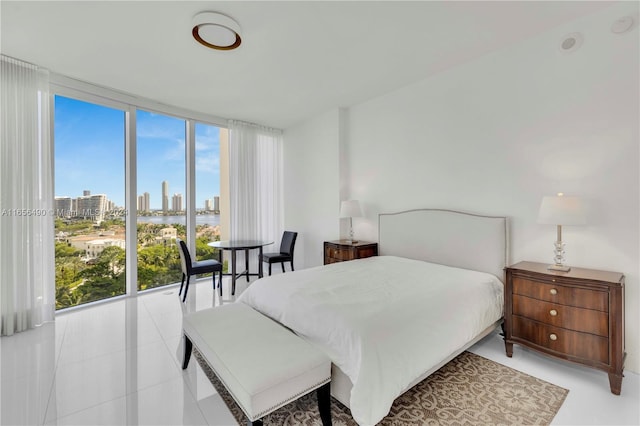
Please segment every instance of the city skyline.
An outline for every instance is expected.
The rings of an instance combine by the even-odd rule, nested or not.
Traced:
[[[106,194],[118,207],[125,207],[125,140],[124,111],[56,95],[54,121],[55,173],[55,197],[70,197],[75,198],[88,189],[95,194]],[[150,194],[150,210],[162,210],[162,195],[161,184],[164,180],[170,183],[170,193],[186,193],[185,174],[185,120],[142,110],[137,110],[137,179],[136,198],[145,192]],[[219,153],[219,128],[197,122],[195,128],[196,168],[196,206],[204,207],[206,200],[218,195],[220,190]]]
[[[99,196],[104,196],[109,207],[104,210],[115,209],[123,209],[125,206],[118,205],[112,201],[108,194],[100,193],[94,193],[90,190],[84,189],[82,195],[73,196],[67,195],[55,195],[54,199],[58,202],[65,200],[69,200],[69,206],[62,209],[69,211],[77,210],[71,207],[71,202],[83,198]],[[138,212],[151,211],[158,211],[163,210],[162,208],[156,209],[146,206],[150,206],[150,194],[146,192],[137,196],[137,208]],[[204,199],[201,205],[196,205],[196,210],[218,210],[219,196],[216,195],[209,198]],[[168,211],[180,211],[184,210],[184,197],[182,193],[174,193],[172,196],[172,202],[174,197],[179,197],[181,208],[177,210],[173,207]],[[60,208],[56,204],[56,209]]]

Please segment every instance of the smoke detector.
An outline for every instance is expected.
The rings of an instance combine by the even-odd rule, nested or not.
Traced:
[[[559,47],[562,52],[566,53],[570,53],[580,48],[583,43],[584,38],[581,33],[575,32],[576,33],[571,33],[563,37],[560,43]]]

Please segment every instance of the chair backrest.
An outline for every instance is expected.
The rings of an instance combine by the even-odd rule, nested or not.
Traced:
[[[285,231],[282,238],[280,249],[280,253],[288,255],[293,257],[294,249],[295,244],[297,236],[297,232]]]
[[[180,239],[176,239],[180,247],[179,251],[180,257],[181,262],[182,272],[187,275],[191,275],[190,270],[191,272],[191,267],[192,263],[190,254],[189,253],[188,248],[185,242]]]

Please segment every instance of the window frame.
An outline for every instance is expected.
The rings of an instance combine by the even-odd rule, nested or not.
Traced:
[[[137,155],[137,111],[141,110],[171,116],[185,121],[185,135],[186,229],[187,240],[190,252],[195,253],[196,214],[196,181],[195,130],[196,122],[228,130],[228,119],[168,105],[146,98],[140,97],[78,80],[52,72],[50,76],[51,134],[52,144],[55,150],[54,126],[55,116],[54,100],[56,95],[62,96],[111,108],[122,110],[125,114],[125,209],[128,213],[125,220],[125,235],[126,271],[135,271],[126,273],[125,297],[138,295],[137,276]],[[52,155],[52,162],[53,178],[55,175],[55,159]],[[154,291],[151,289],[139,291]],[[102,301],[112,300],[109,298]]]

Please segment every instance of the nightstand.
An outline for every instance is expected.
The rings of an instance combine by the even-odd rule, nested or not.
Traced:
[[[516,343],[557,358],[581,364],[607,372],[612,393],[620,395],[625,356],[624,345],[624,275],[620,273],[572,267],[569,272],[548,271],[546,263],[521,262],[504,269],[506,273],[505,298],[505,349],[508,357],[513,356],[513,344]]]
[[[378,255],[378,247],[377,243],[371,242],[359,241],[355,243],[350,243],[344,240],[340,240],[336,241],[324,241],[324,264],[328,264],[333,263],[357,259],[365,258]]]

